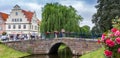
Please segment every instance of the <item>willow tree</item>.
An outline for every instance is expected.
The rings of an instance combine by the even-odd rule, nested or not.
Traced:
[[[42,10],[42,19],[40,27],[40,29],[42,33],[47,32],[51,32],[58,31],[59,32],[63,29],[67,32],[77,32],[79,29],[79,22],[82,21],[82,17],[79,15],[78,15],[76,10],[71,6],[67,7],[68,6],[64,6],[60,4],[56,3],[47,3]]]

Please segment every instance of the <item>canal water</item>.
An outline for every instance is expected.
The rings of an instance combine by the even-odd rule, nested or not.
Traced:
[[[63,55],[65,56],[61,55],[62,56],[56,55],[29,55],[31,56],[21,57],[24,58],[79,58],[81,56],[77,56],[65,55],[67,56]]]
[[[56,49],[53,49],[53,50],[52,49],[50,55],[30,55],[30,56],[22,57],[22,58],[79,58],[80,56],[73,56],[72,53],[69,47],[66,46],[65,44],[58,43],[58,47],[57,48],[58,50],[55,52]],[[53,47],[56,48],[56,46]],[[58,48],[59,47],[59,48]]]

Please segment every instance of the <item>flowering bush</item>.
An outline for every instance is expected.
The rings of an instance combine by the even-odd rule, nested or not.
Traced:
[[[104,45],[105,49],[104,53],[107,58],[120,58],[120,30],[116,28],[112,28],[111,30],[106,33],[102,34],[102,36],[100,42]]]

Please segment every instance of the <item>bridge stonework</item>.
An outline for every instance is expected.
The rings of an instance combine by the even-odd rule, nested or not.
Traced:
[[[58,43],[62,43],[68,46],[71,50],[74,56],[75,55],[81,55],[89,51],[95,50],[101,47],[98,43],[97,45],[97,41],[87,41],[79,39],[67,38],[62,38],[60,39],[46,40],[33,40],[19,41],[5,42],[3,43],[6,45],[12,48],[23,52],[27,52],[33,54],[49,54],[52,47]]]

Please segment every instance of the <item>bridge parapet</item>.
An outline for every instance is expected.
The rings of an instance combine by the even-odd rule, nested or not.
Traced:
[[[4,42],[4,44],[10,47],[23,52],[28,52],[32,54],[48,54],[53,46],[57,44],[58,43],[62,43],[68,46],[71,50],[74,55],[81,55],[86,52],[89,51],[95,50],[101,47],[101,46],[97,44],[97,41],[92,40],[94,41],[90,40],[79,39],[69,38],[56,38],[58,39],[48,40],[40,40],[42,39],[36,40],[30,40],[22,41],[18,41]],[[55,48],[58,49],[58,48],[59,47]]]

